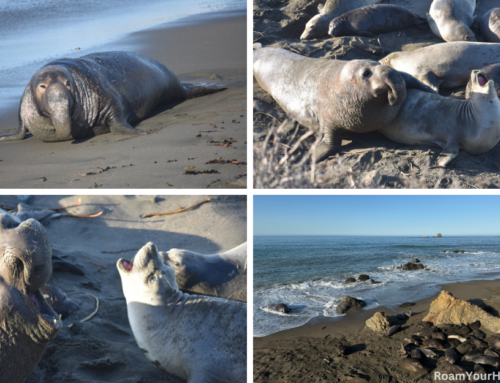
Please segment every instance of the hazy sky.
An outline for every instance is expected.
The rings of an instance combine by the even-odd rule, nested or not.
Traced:
[[[434,235],[440,232],[443,236],[462,235],[500,235],[500,196],[422,196],[305,196],[256,196],[254,198],[254,235],[402,235],[413,236]]]

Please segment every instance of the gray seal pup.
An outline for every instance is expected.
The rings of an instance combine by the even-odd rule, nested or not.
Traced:
[[[329,24],[328,34],[333,37],[337,37],[357,35],[361,36],[372,37],[383,33],[387,33],[415,26],[421,29],[427,29],[427,21],[414,13],[403,7],[389,4],[378,4],[363,7],[353,10],[335,18]]]
[[[310,19],[307,23],[303,32],[300,37],[301,40],[306,40],[326,36],[328,33],[329,24],[332,19],[345,13],[360,7],[379,3],[384,0],[327,0],[324,6],[320,5],[318,6],[319,14]]]
[[[46,283],[51,276],[52,271],[51,260],[51,247],[46,233],[42,225],[34,219],[29,219],[19,224],[8,215],[0,215],[0,377],[1,382],[22,383],[36,366],[43,355],[48,343],[55,338],[62,327],[62,322],[56,313],[46,302],[40,290]]]
[[[246,242],[222,254],[203,255],[192,251],[179,249],[172,249],[167,252],[160,252],[164,262],[173,268],[178,286],[181,291],[193,294],[199,294],[237,300],[246,302],[247,296],[247,245]]]
[[[483,85],[485,79],[480,71],[476,70],[471,73],[472,86],[471,91],[471,98],[467,100],[455,99],[411,89],[397,117],[389,124],[381,129],[381,133],[391,140],[408,145],[425,144],[439,146],[443,149],[438,160],[439,166],[444,166],[457,156],[460,148],[472,154],[481,154],[493,148],[500,139],[500,101],[495,90],[493,81],[489,81]]]
[[[415,87],[433,92],[432,90],[411,76],[401,73],[375,61],[367,60],[344,61],[307,58],[282,49],[270,48],[262,48],[254,51],[254,59],[253,74],[260,86],[271,95],[286,113],[304,126],[317,132],[322,135],[322,140],[313,156],[318,161],[326,159],[340,149],[344,132],[363,133],[378,130],[390,123],[397,115],[406,97],[407,87]]]
[[[480,69],[480,73],[484,76],[478,80],[482,86],[486,82],[492,80],[494,83],[495,89],[500,98],[500,63],[495,64],[488,65]],[[470,92],[472,87],[472,81],[468,81],[465,92],[465,96],[467,99],[471,98]]]
[[[470,28],[474,20],[474,12],[477,0],[434,0],[431,5],[427,19],[432,32],[439,38],[447,42],[460,41],[476,42],[476,38]]]
[[[164,263],[154,243],[150,242],[140,249],[131,262],[120,258],[116,264],[122,281],[123,292],[126,299],[129,322],[138,346],[152,364],[165,373],[191,383],[209,382],[214,383],[246,383],[247,319],[247,307],[246,303],[225,299],[182,293],[178,288],[173,269]]]
[[[40,140],[49,142],[70,140],[91,137],[109,132],[127,135],[147,134],[145,132],[134,128],[130,125],[141,120],[148,115],[158,106],[221,91],[227,88],[217,88],[183,85],[173,73],[161,63],[142,55],[129,52],[102,52],[75,58],[63,58],[50,62],[37,71],[30,80],[20,101],[19,114],[19,128],[15,134],[0,137],[0,141],[22,140],[28,130]]]
[[[478,28],[485,41],[496,43],[500,43],[500,8],[492,8],[487,12],[480,18]]]
[[[476,70],[488,65],[500,62],[500,44],[496,44],[472,42],[452,42],[444,44],[437,44],[418,49],[413,51],[403,52],[395,52],[380,60],[382,64],[390,66],[399,71],[408,73],[415,77],[422,82],[428,85],[438,92],[440,87],[447,88],[454,88],[466,85],[470,78],[471,71]]]

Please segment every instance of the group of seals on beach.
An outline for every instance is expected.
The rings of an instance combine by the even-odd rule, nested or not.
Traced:
[[[146,117],[158,106],[215,93],[227,89],[220,87],[196,86],[180,83],[179,79],[164,65],[148,57],[130,52],[102,52],[75,58],[63,58],[49,62],[34,74],[26,87],[19,106],[19,127],[16,133],[0,137],[0,141],[22,140],[28,131],[41,140],[51,142],[85,138],[110,132],[127,135],[138,135],[147,133],[130,126]]]
[[[363,60],[342,61],[310,58],[278,48],[263,48],[258,44],[254,45],[254,77],[261,87],[268,92],[287,114],[302,125],[320,134],[321,140],[312,156],[313,160],[320,161],[328,158],[339,150],[345,133],[361,133],[379,131],[393,141],[408,145],[425,144],[442,147],[442,152],[437,165],[444,166],[457,156],[459,147],[472,154],[480,154],[492,149],[500,139],[500,103],[498,99],[500,75],[500,44],[477,42],[470,28],[477,0],[433,0],[427,19],[434,34],[448,42],[429,46],[412,51],[394,52],[379,61]],[[370,36],[412,26],[424,27],[425,20],[403,8],[385,4],[364,4],[353,9],[342,8],[343,0],[327,1],[323,9],[342,9],[344,14],[339,15],[329,11],[331,36],[353,35]],[[494,39],[500,31],[500,7],[487,12],[481,19],[481,33],[490,36],[487,41],[498,42]],[[439,88],[455,88],[468,85],[464,100],[439,95]],[[318,38],[322,35],[309,33],[311,19],[300,39]]]

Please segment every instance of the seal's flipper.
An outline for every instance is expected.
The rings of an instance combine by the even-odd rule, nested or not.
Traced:
[[[440,166],[445,166],[453,160],[458,155],[459,151],[459,147],[458,143],[454,142],[449,142],[443,149],[441,153],[439,155],[437,161],[437,165]]]
[[[27,132],[27,130],[24,123],[20,123],[20,124],[16,133],[9,135],[0,136],[0,141],[15,141],[24,139],[25,136]]]
[[[319,144],[312,156],[312,159],[317,163],[327,159],[332,155],[336,153],[340,149],[341,145],[341,138],[339,142],[335,142],[334,144],[329,144],[323,139]]]
[[[111,132],[116,134],[129,135],[143,135],[148,134],[148,132],[138,129],[136,129],[131,126],[125,121],[119,122],[121,121],[115,121],[114,119],[110,121],[109,127]]]
[[[406,87],[409,88],[419,89],[430,93],[437,93],[435,89],[425,84],[413,76],[405,72],[399,72],[404,79],[406,84]]]
[[[181,84],[183,85],[185,90],[186,90],[186,98],[188,99],[195,98],[222,91],[228,89],[225,87],[219,87],[199,86],[195,86],[187,84]]]

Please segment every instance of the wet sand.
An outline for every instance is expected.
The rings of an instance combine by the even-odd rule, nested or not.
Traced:
[[[368,310],[349,310],[345,316],[335,320],[324,318],[314,320],[301,327],[287,330],[264,337],[254,338],[254,382],[350,382],[396,382],[403,383],[412,382],[419,373],[410,373],[398,367],[397,363],[401,357],[397,352],[404,337],[412,335],[417,331],[417,325],[427,314],[431,303],[439,294],[418,301],[419,291],[415,291],[416,305],[411,307],[414,315],[402,325],[402,330],[391,337],[384,337],[365,327],[365,321],[379,311],[385,312],[391,318],[399,313],[407,312],[408,308],[397,307],[393,310],[382,306]],[[450,292],[457,298],[462,299],[486,309],[491,314],[497,316],[500,309],[500,280],[492,281],[476,281],[443,285],[442,289]],[[433,370],[439,371],[441,366],[445,363],[444,352],[438,351],[440,358],[436,361],[428,360],[426,366]],[[340,344],[350,346],[346,357],[337,357],[337,348]],[[461,361],[460,365],[472,372],[473,363]],[[431,375],[428,375],[418,382],[432,382]],[[481,328],[488,336],[492,333]],[[493,372],[491,368],[486,367],[487,372]]]
[[[53,253],[77,264],[85,273],[85,277],[58,270],[54,271],[49,282],[65,291],[81,308],[63,321],[63,327],[55,340],[49,343],[44,356],[26,382],[31,383],[49,383],[56,382],[77,383],[98,382],[178,382],[169,378],[154,367],[138,348],[128,322],[126,304],[116,263],[119,258],[131,259],[142,246],[152,240],[162,252],[175,247],[207,254],[228,250],[246,241],[246,196],[211,196],[212,201],[184,213],[143,219],[139,217],[147,213],[171,211],[190,206],[207,198],[203,196],[38,196],[31,198],[30,205],[48,208],[71,205],[81,198],[82,205],[67,210],[70,214],[92,214],[102,210],[103,214],[97,218],[58,218],[44,224],[53,249]],[[89,321],[80,324],[80,320],[91,314],[95,308],[95,300],[85,293],[94,294],[100,299],[100,309],[96,316]],[[0,205],[17,206],[16,197],[1,196]],[[68,330],[69,324],[75,324]]]
[[[43,142],[32,136],[21,141],[1,143],[2,153],[0,157],[0,187],[5,188],[186,188],[242,188],[246,187],[246,12],[242,10],[192,17],[156,28],[134,33],[119,41],[103,46],[100,51],[121,50],[134,51],[151,57],[166,65],[184,82],[193,84],[208,83],[229,88],[222,92],[159,108],[148,118],[136,125],[138,129],[146,130],[149,134],[145,136],[133,137],[108,134],[82,140],[54,143]],[[11,109],[7,115],[1,116],[2,126],[1,134],[12,134],[17,128],[17,107]],[[189,170],[214,172],[194,175],[186,174],[186,168],[192,166]],[[110,169],[96,175],[83,176],[77,175],[100,171],[109,167]],[[231,141],[235,141],[228,146],[220,146]],[[215,160],[220,163],[208,163]]]
[[[315,187],[324,188],[443,188],[462,188],[471,189],[500,187],[500,178],[498,158],[500,154],[500,144],[484,154],[472,155],[462,150],[444,169],[435,167],[441,148],[424,145],[404,145],[393,142],[377,132],[356,135],[343,141],[341,151],[336,157],[323,162],[325,167],[318,167],[314,174],[321,180]],[[299,38],[307,21],[317,13],[317,5],[325,1],[309,0],[274,1],[254,0],[254,28],[253,40],[260,43],[265,47],[283,48],[309,57],[347,60],[360,59],[380,60],[388,54],[397,51],[410,51],[429,45],[444,42],[433,35],[430,29],[420,30],[414,27],[395,32],[382,34],[373,38],[354,36],[335,38],[328,36],[302,42]],[[281,122],[285,117],[284,112],[266,91],[254,80],[254,97],[262,111],[274,112]],[[259,148],[274,122],[269,115],[254,112],[254,145]],[[405,7],[423,17],[428,13],[432,0],[413,1],[409,0],[390,0],[391,4]],[[488,10],[498,5],[495,0],[479,1],[475,14],[482,16]],[[315,141],[309,138],[299,148],[299,152],[305,153]],[[365,50],[375,46],[386,51],[381,55],[372,54]],[[288,141],[293,137],[291,133],[282,138],[284,144],[292,147],[297,140]],[[440,93],[446,96],[466,89],[463,87],[451,90],[444,90]],[[477,29],[473,28],[478,41],[483,41]],[[303,127],[297,137],[308,132]],[[309,171],[311,167],[304,167],[303,172]],[[384,0],[381,4],[388,4],[388,0]],[[354,174],[355,182],[351,180]]]

